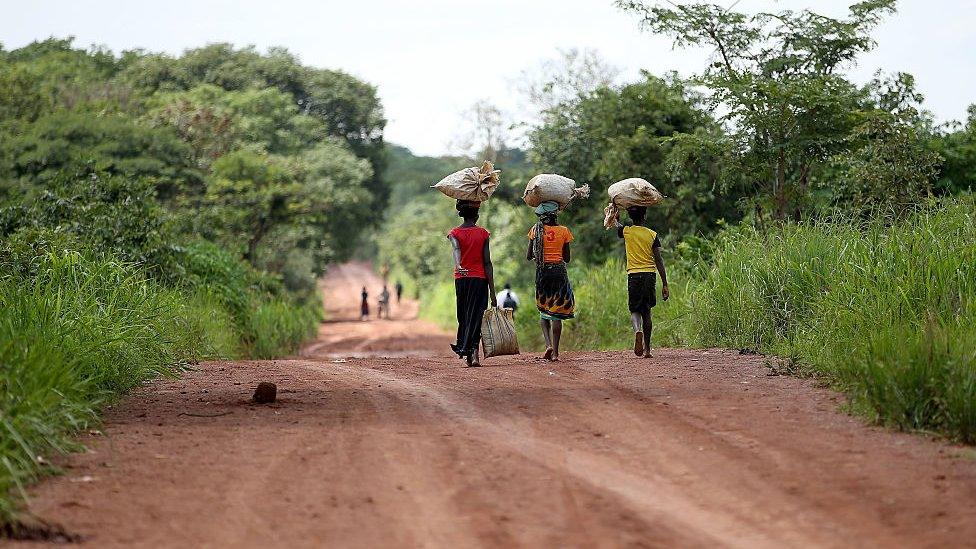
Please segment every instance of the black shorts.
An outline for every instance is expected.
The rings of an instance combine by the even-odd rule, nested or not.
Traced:
[[[628,304],[630,312],[643,314],[649,312],[656,304],[656,273],[652,272],[628,273]]]

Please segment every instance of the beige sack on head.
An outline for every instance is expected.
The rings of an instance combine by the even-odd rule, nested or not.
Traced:
[[[611,199],[604,211],[605,216],[604,225],[608,230],[614,227],[619,215],[619,210],[636,206],[647,207],[656,205],[663,201],[665,197],[649,182],[641,178],[628,178],[615,183],[608,188],[608,193]]]
[[[481,336],[483,349],[485,357],[519,354],[519,350],[512,309],[506,309],[491,307],[483,315]]]
[[[498,186],[500,170],[495,170],[492,163],[486,160],[481,168],[471,167],[460,170],[447,176],[431,187],[438,190],[447,196],[454,199],[481,202],[486,200],[491,196]]]
[[[539,174],[530,179],[523,194],[523,201],[531,207],[538,207],[542,202],[552,201],[557,203],[561,209],[565,208],[571,201],[577,198],[588,198],[590,190],[588,185],[576,186],[576,182],[569,178],[555,174]]]

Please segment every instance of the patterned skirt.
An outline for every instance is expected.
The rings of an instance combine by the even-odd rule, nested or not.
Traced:
[[[541,266],[537,266],[536,277],[536,304],[542,318],[552,320],[565,320],[574,318],[575,299],[572,287],[569,280],[565,263],[546,263]]]

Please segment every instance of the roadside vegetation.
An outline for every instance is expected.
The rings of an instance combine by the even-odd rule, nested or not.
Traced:
[[[0,47],[0,523],[14,520],[26,483],[49,471],[54,454],[74,449],[71,434],[97,426],[100,407],[153,377],[175,375],[202,359],[269,358],[293,353],[316,332],[323,311],[315,282],[329,261],[342,260],[359,246],[360,219],[387,200],[387,186],[380,176],[384,157],[382,110],[373,87],[341,72],[305,67],[285,50],[258,51],[216,44],[185,52],[180,58],[134,50],[118,54],[100,49],[78,49],[68,40],[49,39],[9,52]]]
[[[522,348],[539,351],[542,341],[533,302],[533,265],[525,260],[526,233],[535,219],[518,198],[527,178],[539,172],[557,172],[591,185],[592,199],[573,204],[559,217],[576,235],[569,272],[577,295],[577,318],[564,324],[563,344],[569,350],[626,348],[631,342],[622,243],[601,225],[606,187],[618,180],[636,175],[653,181],[670,199],[649,213],[649,226],[660,232],[673,296],[654,309],[655,346],[729,347],[771,354],[769,365],[782,373],[816,376],[849,394],[852,410],[874,421],[904,429],[936,432],[966,443],[976,443],[976,356],[974,346],[976,203],[970,194],[976,182],[976,106],[970,108],[967,120],[937,125],[909,73],[881,74],[867,84],[855,84],[846,73],[873,46],[872,29],[896,8],[892,0],[855,3],[844,18],[830,18],[808,10],[754,15],[706,3],[616,2],[650,32],[672,38],[677,47],[702,46],[715,50],[711,62],[691,78],[644,73],[637,81],[619,83],[611,77],[617,73],[593,52],[570,50],[521,76],[536,114],[523,128],[526,154],[515,154],[505,141],[505,121],[486,131],[469,154],[469,162],[496,154],[504,186],[483,208],[481,222],[491,233],[497,287],[509,281],[524,303],[516,318]],[[443,236],[456,221],[450,203],[418,187],[408,207],[391,216],[392,226],[410,228],[378,237],[380,254],[422,299],[421,315],[449,329],[455,329],[451,258]],[[408,233],[416,247],[397,249]],[[452,170],[444,166],[429,182]]]

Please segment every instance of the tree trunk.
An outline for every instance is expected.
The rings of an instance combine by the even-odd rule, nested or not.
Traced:
[[[255,257],[257,248],[263,238],[266,234],[268,229],[267,225],[263,220],[259,220],[254,232],[248,242],[247,250],[244,257],[247,262],[253,265],[253,261]]]

